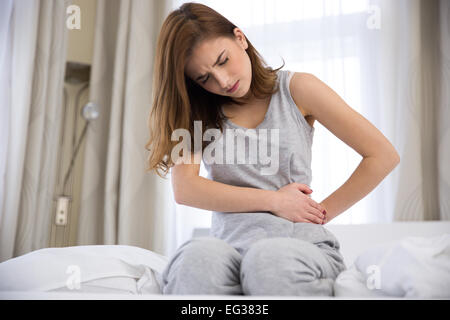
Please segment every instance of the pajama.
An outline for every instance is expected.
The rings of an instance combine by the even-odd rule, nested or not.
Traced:
[[[223,240],[215,237],[202,237],[190,239],[181,246],[174,255],[162,275],[162,290],[164,294],[201,294],[234,295],[313,296],[332,296],[334,280],[345,268],[335,237],[321,225],[309,223],[292,223],[292,235],[288,237],[259,237],[254,241],[249,241],[249,248],[242,248],[238,250]]]

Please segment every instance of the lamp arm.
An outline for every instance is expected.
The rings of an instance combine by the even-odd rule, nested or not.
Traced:
[[[78,153],[81,143],[84,138],[87,131],[87,128],[90,122],[91,121],[86,121],[86,122],[81,135],[76,146],[76,147],[72,156],[70,165],[66,173],[64,181],[63,189],[64,195],[65,193],[66,185],[70,176],[70,174],[72,171],[76,157]]]

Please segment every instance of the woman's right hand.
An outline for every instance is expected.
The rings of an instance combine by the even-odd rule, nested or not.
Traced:
[[[290,183],[277,190],[274,195],[273,208],[271,212],[278,216],[294,222],[307,222],[311,223],[322,224],[325,216],[322,212],[326,209],[323,207],[308,196],[312,191],[307,185],[299,183]]]

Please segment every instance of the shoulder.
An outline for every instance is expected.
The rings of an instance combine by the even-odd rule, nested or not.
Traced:
[[[291,77],[289,85],[289,89],[292,97],[297,106],[301,112],[305,116],[312,116],[311,112],[307,108],[306,104],[302,100],[303,96],[307,93],[307,90],[310,90],[312,86],[317,79],[314,75],[310,73],[300,72],[292,72],[294,73]]]

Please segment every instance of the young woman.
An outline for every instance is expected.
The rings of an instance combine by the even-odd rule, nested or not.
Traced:
[[[352,109],[332,90],[312,74],[269,68],[239,27],[209,7],[196,3],[185,3],[178,9],[171,12],[164,22],[158,39],[154,70],[154,98],[149,120],[150,139],[146,147],[150,151],[149,170],[168,172],[170,168],[175,199],[177,203],[212,211],[211,237],[193,238],[179,247],[159,280],[164,294],[291,295],[297,296],[332,295],[334,280],[345,267],[337,239],[323,225],[367,195],[400,162],[397,153],[387,139],[363,117]],[[363,156],[362,162],[344,185],[319,204],[310,197],[311,167],[311,150],[315,119]],[[178,128],[190,133],[186,146],[195,145],[196,128],[193,121],[199,121],[206,132],[221,133],[212,139],[202,139],[201,146],[190,150],[182,149],[183,162],[172,158],[179,140],[172,141],[172,135]],[[256,162],[239,160],[239,144],[234,143],[234,138],[248,139],[244,155],[249,154]],[[199,176],[200,157],[204,161],[209,180]],[[213,153],[215,162],[205,161],[205,156]],[[272,150],[270,160],[261,150]],[[248,146],[256,142],[259,152]],[[233,162],[224,161],[233,158],[237,150],[238,155]]]

